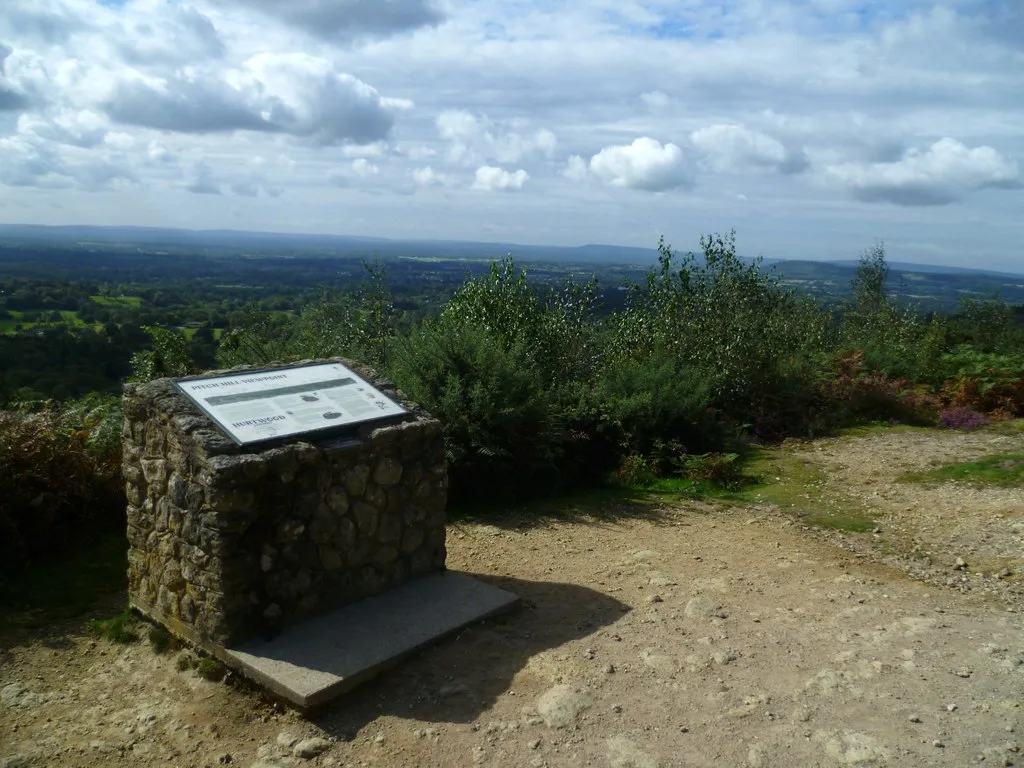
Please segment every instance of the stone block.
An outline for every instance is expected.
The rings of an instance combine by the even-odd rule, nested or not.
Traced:
[[[410,414],[401,422],[358,426],[355,435],[363,444],[340,451],[300,440],[271,447],[239,448],[175,389],[169,379],[125,386],[123,465],[128,502],[129,592],[131,603],[187,640],[213,649],[290,623],[310,613],[353,602],[444,565],[444,512],[447,490],[443,442],[439,423],[414,404],[400,398]],[[390,396],[399,397],[392,385],[352,361],[340,360]]]

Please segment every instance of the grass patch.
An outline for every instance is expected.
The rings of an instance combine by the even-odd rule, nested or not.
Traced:
[[[227,670],[226,666],[221,662],[215,659],[207,657],[200,659],[195,668],[197,674],[204,679],[213,682],[220,682],[226,676]]]
[[[87,625],[87,629],[96,636],[102,637],[115,644],[130,644],[138,640],[138,635],[132,627],[134,620],[127,605],[122,612],[116,616],[106,620],[92,620]]]
[[[161,655],[166,653],[176,647],[176,643],[174,639],[166,629],[160,626],[153,626],[149,628],[148,636],[148,640],[152,649],[156,654]]]
[[[1024,419],[1011,419],[1013,420],[997,421],[987,427],[982,428],[986,431],[994,432],[999,434],[1012,435],[1019,435],[1024,433]]]
[[[54,619],[65,619],[80,615],[92,608],[100,597],[125,590],[127,564],[126,555],[128,546],[123,531],[99,539],[72,555],[58,562],[46,563],[12,576],[0,576],[0,630],[17,626],[40,626]]]
[[[948,465],[922,472],[909,473],[899,478],[904,482],[929,483],[937,483],[954,481],[972,485],[998,487],[1024,487],[1024,454],[997,454],[977,461]]]
[[[877,525],[874,519],[855,501],[836,493],[835,489],[829,489],[826,494],[827,477],[821,465],[786,448],[756,448],[744,462],[741,469],[748,482],[741,489],[727,497],[747,503],[771,504],[800,518],[802,522],[821,527],[852,532],[871,532]]]
[[[894,433],[912,433],[928,431],[934,427],[917,426],[902,424],[894,425],[888,422],[874,422],[869,424],[841,428],[835,431],[836,436],[843,437],[867,437],[885,433],[889,434]]]
[[[141,297],[135,296],[120,296],[116,297],[110,296],[90,296],[91,301],[102,306],[138,308],[142,305],[143,301]]]

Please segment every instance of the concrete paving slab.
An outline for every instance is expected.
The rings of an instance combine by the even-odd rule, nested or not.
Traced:
[[[270,640],[256,640],[224,651],[224,660],[250,678],[303,709],[318,706],[342,694],[393,665],[416,650],[471,623],[518,607],[518,596],[460,573],[446,572],[422,577],[360,602],[325,613],[286,629]]]

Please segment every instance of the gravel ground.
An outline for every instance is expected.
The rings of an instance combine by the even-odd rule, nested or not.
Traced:
[[[904,471],[1023,448],[1024,438],[1014,435],[889,430],[864,436],[824,440],[793,449],[828,469],[826,493],[843,491],[878,514],[879,532],[850,534],[813,530],[775,508],[695,503],[607,511],[597,517],[450,526],[449,565],[521,594],[526,605],[516,615],[476,626],[424,652],[307,720],[240,684],[211,683],[176,669],[173,656],[157,656],[144,643],[120,648],[84,635],[80,622],[0,636],[0,766],[381,766],[610,766],[617,768],[664,766],[1024,766],[1019,750],[1024,722],[1024,640],[1019,597],[1024,494],[1019,491],[900,484]]]

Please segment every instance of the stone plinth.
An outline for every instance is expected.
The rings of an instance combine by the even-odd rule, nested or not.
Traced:
[[[415,577],[444,568],[447,471],[440,424],[371,371],[351,361],[337,359],[411,412],[401,422],[357,427],[358,445],[341,448],[298,440],[276,447],[243,449],[234,444],[165,379],[125,387],[124,470],[128,498],[129,594],[131,604],[190,642],[213,650],[273,631],[300,618],[375,594]]]

